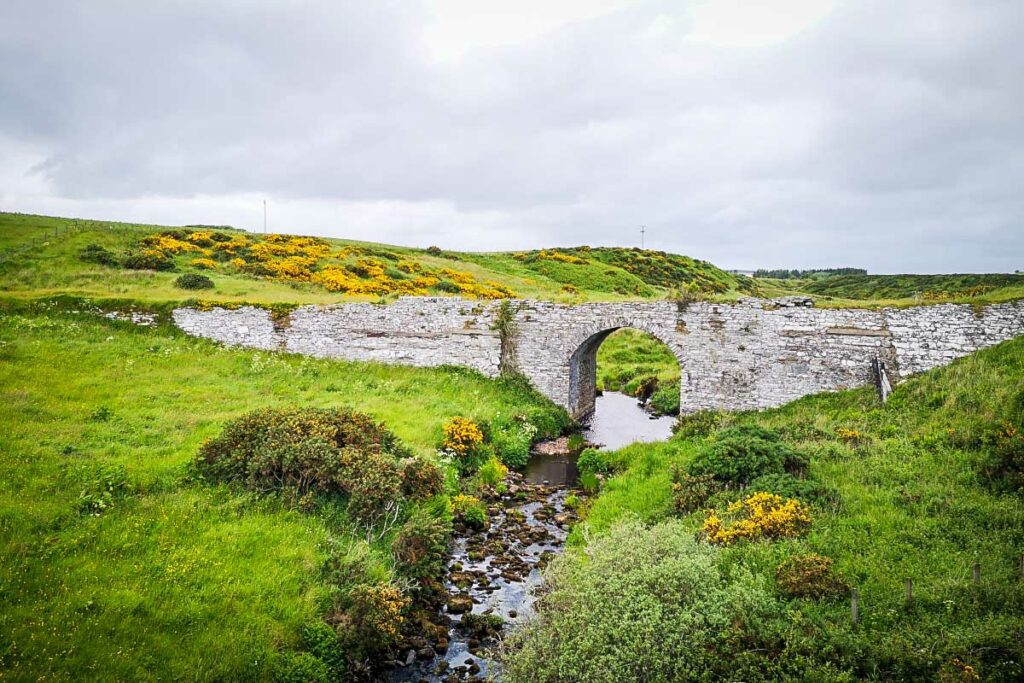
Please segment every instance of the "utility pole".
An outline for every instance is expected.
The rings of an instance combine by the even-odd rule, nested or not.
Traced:
[[[263,200],[263,233],[266,234],[267,230],[267,204],[266,200]]]
[[[645,233],[646,231],[645,226],[642,225],[640,230],[641,234],[641,248],[644,249],[645,247]]]

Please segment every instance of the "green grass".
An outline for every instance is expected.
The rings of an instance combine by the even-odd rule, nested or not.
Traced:
[[[807,397],[778,409],[727,416],[727,420],[773,428],[811,457],[811,474],[839,492],[842,505],[836,510],[816,509],[813,529],[806,538],[775,543],[754,543],[727,548],[722,555],[726,565],[744,565],[771,581],[774,570],[788,555],[812,552],[834,557],[836,569],[861,591],[863,622],[851,628],[848,602],[792,601],[793,623],[825,625],[815,637],[824,657],[846,658],[855,675],[882,679],[918,676],[907,672],[938,669],[937,661],[958,657],[998,680],[1012,680],[1024,656],[1024,587],[1019,563],[1024,547],[1024,501],[1018,495],[996,495],[979,474],[986,436],[998,425],[1013,419],[1024,394],[1024,340],[1018,338],[902,383],[883,407],[870,388]],[[687,464],[706,438],[697,437],[656,444],[637,444],[610,455],[624,471],[610,479],[586,515],[589,534],[601,534],[626,519],[638,518],[652,525],[673,516],[670,467]],[[909,610],[903,606],[904,578],[914,579],[915,604]],[[699,511],[683,518],[695,533],[705,516]],[[982,584],[973,585],[970,569],[975,561],[982,563]],[[578,527],[572,541],[582,543],[586,534]],[[843,657],[829,649],[833,647],[849,649]]]
[[[208,680],[266,679],[270,653],[296,647],[301,627],[320,618],[338,588],[327,583],[319,571],[331,543],[347,544],[350,530],[343,514],[304,514],[288,507],[281,500],[195,480],[189,466],[202,441],[218,433],[226,420],[263,406],[350,406],[384,421],[404,442],[423,455],[434,451],[444,419],[459,413],[487,421],[501,415],[558,413],[553,405],[512,383],[496,382],[464,369],[425,369],[339,362],[226,348],[161,327],[148,329],[48,307],[7,304],[0,311],[0,544],[0,679],[94,680],[171,679]],[[104,465],[123,465],[135,490],[98,517],[78,512],[79,493]],[[386,541],[375,545],[370,556],[378,573],[391,566]]]
[[[802,293],[815,297],[819,306],[842,307],[859,307],[904,306],[941,303],[997,303],[1024,298],[1024,274],[950,274],[946,275],[842,275],[802,280],[760,280],[767,290],[776,289],[780,292]]]

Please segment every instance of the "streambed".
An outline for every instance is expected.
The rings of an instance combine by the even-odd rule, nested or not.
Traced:
[[[422,636],[403,649],[386,679],[395,683],[477,681],[500,676],[492,655],[503,629],[510,629],[534,612],[535,588],[542,582],[542,569],[562,548],[569,531],[577,519],[576,510],[566,505],[567,499],[585,497],[577,485],[578,475],[575,454],[534,454],[523,473],[509,473],[506,492],[483,498],[488,506],[488,527],[482,531],[457,526],[444,585],[448,598]],[[635,399],[612,391],[598,397],[595,412],[583,434],[587,440],[612,449],[638,441],[656,441],[671,437],[672,417],[652,418]]]

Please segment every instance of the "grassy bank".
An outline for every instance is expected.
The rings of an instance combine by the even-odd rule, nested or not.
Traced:
[[[775,410],[733,415],[703,415],[685,422],[682,431],[668,443],[635,445],[606,456],[614,471],[572,539],[580,549],[554,568],[553,611],[530,631],[511,658],[514,671],[534,670],[533,680],[562,680],[584,672],[594,680],[612,680],[588,667],[588,657],[605,656],[604,671],[615,671],[619,649],[638,660],[638,670],[669,672],[679,681],[711,678],[834,680],[1020,680],[1024,673],[1024,584],[1019,571],[1024,545],[1024,501],[1019,494],[1001,492],[1018,485],[1022,457],[1019,433],[1024,424],[1024,340],[1015,340],[904,382],[883,407],[870,388],[809,397]],[[657,606],[671,580],[697,591],[688,563],[672,559],[678,535],[701,538],[709,506],[719,509],[751,492],[726,491],[690,512],[675,507],[673,467],[685,471],[736,425],[758,426],[781,436],[782,444],[809,458],[806,476],[828,494],[810,502],[810,532],[774,541],[741,541],[722,547],[701,539],[689,553],[706,566],[704,591],[724,591],[720,624],[707,631],[693,630],[701,617],[687,608],[668,616]],[[794,598],[783,590],[777,575],[788,558],[812,555],[828,557],[841,590],[823,599]],[[637,626],[604,633],[610,622],[600,610],[622,608],[587,593],[595,585],[610,593],[619,585],[636,607],[631,619]],[[666,640],[658,650],[645,649],[639,628],[683,635],[689,656],[674,652]],[[689,662],[693,649],[710,654],[699,662],[704,671],[675,667],[670,657]],[[860,590],[860,624],[852,625],[849,600],[852,587]],[[992,461],[996,451],[1017,465],[1016,480]],[[672,546],[670,554],[651,558],[637,544]],[[906,578],[913,580],[913,603],[905,605]],[[633,520],[646,524],[646,531],[618,529]],[[730,616],[728,605],[734,598],[748,605]],[[980,584],[972,581],[973,564],[980,564]],[[580,552],[588,543],[597,545],[586,555]],[[577,614],[572,629],[566,610]],[[598,542],[610,534],[613,543]]]
[[[268,663],[276,652],[299,648],[302,629],[318,622],[344,583],[322,572],[326,557],[342,558],[362,572],[386,577],[393,565],[387,537],[367,545],[342,511],[325,508],[321,514],[302,512],[284,498],[197,480],[190,466],[201,444],[232,418],[261,407],[352,407],[385,422],[407,446],[422,455],[432,454],[442,437],[442,423],[452,415],[470,415],[482,421],[518,415],[552,424],[564,419],[563,412],[515,383],[494,382],[470,371],[345,363],[225,348],[163,328],[148,329],[83,314],[5,304],[0,320],[0,590],[0,680],[133,680],[137,679],[246,680],[269,678]],[[90,502],[102,499],[111,506],[101,508]]]

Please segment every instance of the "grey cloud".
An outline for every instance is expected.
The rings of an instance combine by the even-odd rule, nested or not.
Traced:
[[[36,168],[58,197],[129,202],[142,198],[267,194],[294,202],[444,202],[468,217],[487,215],[486,229],[456,233],[476,246],[634,242],[637,224],[648,224],[654,244],[731,266],[863,265],[876,270],[1003,270],[1024,267],[1024,77],[1024,53],[1016,45],[1024,25],[1024,5],[1018,2],[848,2],[792,40],[756,48],[701,46],[687,42],[688,21],[676,2],[644,2],[607,16],[563,27],[524,44],[473,51],[457,62],[432,62],[421,39],[426,11],[410,3],[76,2],[13,0],[0,9],[0,137],[36,144],[46,155]]]

